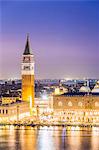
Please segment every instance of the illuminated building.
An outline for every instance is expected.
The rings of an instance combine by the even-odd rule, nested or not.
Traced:
[[[2,104],[8,104],[16,102],[16,100],[19,100],[21,98],[19,97],[1,97],[1,100]]]
[[[92,123],[99,124],[99,93],[93,93],[95,94],[89,93],[91,94],[86,93],[82,93],[78,92],[80,93],[68,93],[61,95],[54,95],[53,98],[53,106],[54,116],[55,114],[58,119],[60,117],[61,120],[67,122],[73,122],[71,123],[77,122],[84,123],[84,122],[88,123]]]
[[[42,114],[44,112],[52,111],[53,109],[53,97],[51,96],[43,96],[40,98],[35,98],[35,110],[39,105],[39,113]]]
[[[27,39],[25,49],[23,54],[22,63],[22,100],[23,100],[30,103],[30,107],[33,108],[34,106],[34,96],[35,98],[34,89],[34,56],[35,55],[31,54],[29,42],[29,38],[27,35]]]
[[[1,104],[0,107],[0,123],[5,123],[11,121],[18,121],[24,118],[25,117],[29,116],[30,115],[30,111],[29,104],[26,102],[21,101],[17,101],[9,104]]]

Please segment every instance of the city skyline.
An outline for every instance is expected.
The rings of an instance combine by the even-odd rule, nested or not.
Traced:
[[[25,46],[27,33],[31,34],[30,35],[30,45],[32,49],[32,53],[34,54],[35,58],[36,71],[35,72],[36,78],[85,78],[83,77],[90,78],[99,78],[99,68],[98,70],[99,62],[99,46],[98,42],[99,38],[99,9],[98,11],[99,6],[99,2],[95,1],[96,2],[69,2],[65,1],[59,2],[54,1],[49,2],[43,1],[28,1],[30,2],[24,1],[18,1],[14,2],[10,1],[6,2],[0,1],[1,12],[0,19],[1,20],[0,29],[0,57],[1,55],[0,62],[0,79],[7,78],[21,78],[21,66],[22,56]]]

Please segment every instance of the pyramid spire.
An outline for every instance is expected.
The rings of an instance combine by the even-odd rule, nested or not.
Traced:
[[[27,34],[27,39],[24,52],[23,55],[30,55],[30,53],[31,55],[30,50],[29,38],[29,34]]]

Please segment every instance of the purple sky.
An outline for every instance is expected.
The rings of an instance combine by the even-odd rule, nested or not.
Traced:
[[[44,1],[18,1],[14,2],[10,1],[0,1],[0,61],[0,79],[5,78],[21,78],[21,67],[22,53],[23,53],[26,41],[26,34],[29,33],[30,35],[30,42],[33,53],[35,56],[35,74],[36,78],[85,78],[83,77],[92,78],[99,78],[99,1],[83,1],[81,2],[77,1],[73,2],[63,1],[52,1],[48,2]]]

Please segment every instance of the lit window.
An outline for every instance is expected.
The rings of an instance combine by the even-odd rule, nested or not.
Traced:
[[[3,113],[4,115],[4,111],[3,109]]]
[[[82,105],[82,102],[78,102],[78,106],[81,107],[82,107],[83,103]]]
[[[95,107],[99,107],[99,102],[95,102]]]
[[[70,106],[72,106],[72,102],[70,100],[68,103],[68,106],[72,107]]]
[[[61,101],[59,103],[58,101],[58,106],[62,107],[62,105],[63,105]]]
[[[6,114],[8,114],[8,110],[6,110]]]

